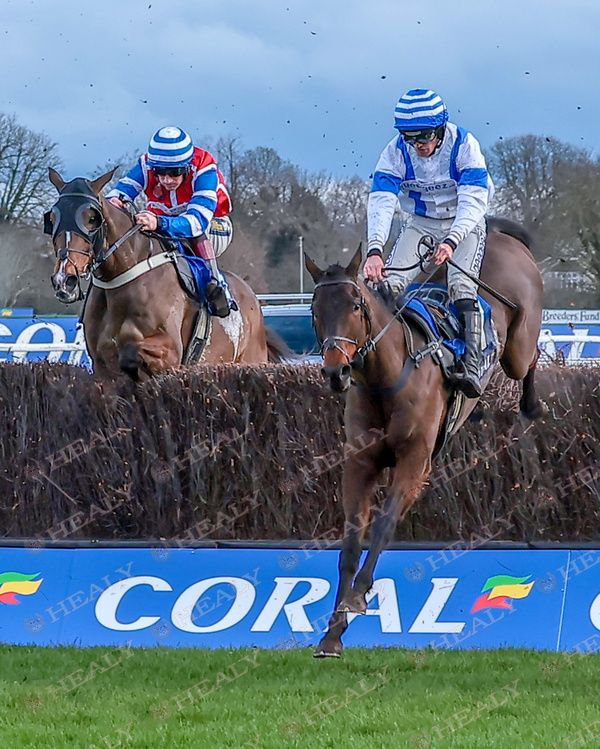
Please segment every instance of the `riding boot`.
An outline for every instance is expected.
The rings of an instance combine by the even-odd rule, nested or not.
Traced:
[[[453,380],[456,386],[460,390],[469,398],[476,398],[482,396],[482,388],[479,375],[480,367],[480,353],[482,324],[481,313],[477,301],[470,299],[461,299],[454,302],[459,314],[464,333],[466,350],[462,361],[463,371],[454,373]]]
[[[223,318],[229,316],[231,309],[225,290],[219,280],[219,273],[215,255],[211,242],[205,235],[196,239],[194,243],[194,250],[198,256],[202,257],[206,261],[210,268],[212,275],[211,279],[206,286],[205,293],[209,314]]]

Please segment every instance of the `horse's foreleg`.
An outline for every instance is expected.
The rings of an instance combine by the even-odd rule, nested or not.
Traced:
[[[415,448],[402,454],[402,459],[398,461],[394,469],[392,484],[382,507],[378,511],[371,527],[371,541],[366,559],[356,578],[352,589],[342,601],[337,610],[354,613],[365,613],[367,608],[366,593],[372,588],[375,568],[380,554],[392,540],[398,519],[402,519],[420,495],[431,466],[430,457],[431,451],[423,447],[421,450]]]
[[[348,627],[347,614],[338,610],[340,602],[351,588],[359,564],[361,552],[361,543],[369,520],[370,502],[375,486],[378,469],[375,464],[370,461],[359,462],[354,456],[350,456],[345,464],[343,476],[343,490],[345,517],[343,541],[338,563],[338,585],[333,614],[329,622],[327,631],[314,652],[315,657],[339,656],[342,651],[341,636]]]
[[[119,343],[118,350],[118,360],[120,369],[135,381],[161,373],[171,368],[177,367],[181,361],[182,349],[179,341],[164,331],[138,340],[131,340]]]

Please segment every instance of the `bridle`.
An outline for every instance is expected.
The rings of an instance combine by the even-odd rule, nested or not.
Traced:
[[[85,281],[125,242],[134,234],[141,229],[141,225],[134,224],[127,232],[110,246],[107,246],[107,233],[106,222],[100,200],[85,180],[80,180],[80,191],[61,192],[58,199],[51,209],[44,214],[44,233],[50,235],[54,244],[59,233],[64,233],[66,242],[64,247],[57,251],[56,256],[61,263],[70,259],[70,254],[79,254],[88,258],[89,262],[84,273],[80,274],[74,263],[79,291],[79,299],[83,298],[80,280]],[[90,209],[94,210],[100,217],[100,226],[90,230],[84,223],[84,212]],[[77,249],[70,245],[72,234],[79,236],[90,245],[90,250]]]
[[[402,321],[402,313],[410,300],[408,297],[401,306],[396,308],[392,317],[374,338],[372,334],[372,322],[370,312],[361,290],[357,283],[350,279],[329,280],[315,284],[315,292],[319,287],[345,284],[349,284],[359,292],[360,296],[359,304],[367,321],[368,327],[366,341],[360,346],[357,339],[352,339],[342,336],[328,336],[321,342],[316,330],[313,313],[313,328],[317,341],[320,345],[320,353],[322,357],[324,352],[333,349],[340,351],[346,358],[349,365],[354,369],[363,369],[365,359],[369,352],[376,350],[377,344],[396,320]],[[395,270],[404,271],[411,270],[419,266],[424,272],[426,262],[434,251],[435,247],[433,237],[425,235],[419,239],[417,249],[418,261],[412,265],[405,267],[388,267],[387,270]],[[352,360],[343,348],[338,345],[338,341],[352,343],[357,347]],[[437,271],[435,267],[418,288],[423,287]],[[426,249],[422,253],[421,245]]]
[[[343,347],[338,344],[341,342],[347,342],[356,346],[357,353],[361,347],[357,339],[337,335],[327,336],[325,339],[321,340],[317,332],[314,320],[314,314],[313,307],[311,304],[311,311],[313,328],[318,345],[322,357],[326,351],[337,350],[345,356],[347,363],[352,366],[356,358],[356,352],[352,360]],[[314,290],[324,287],[345,284],[352,286],[359,294],[359,298],[353,297],[354,303],[359,305],[367,324],[366,342],[363,347],[371,344],[372,321],[369,308],[358,284],[350,279],[344,279],[334,280],[330,280],[319,282],[315,285]]]

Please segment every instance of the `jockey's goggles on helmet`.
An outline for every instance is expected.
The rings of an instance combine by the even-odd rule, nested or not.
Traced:
[[[164,176],[177,177],[185,175],[188,169],[188,166],[182,166],[178,167],[170,166],[163,167],[152,167],[152,171],[158,176]]]
[[[438,136],[437,129],[431,129],[416,131],[404,131],[401,133],[403,138],[406,143],[428,143],[433,141]]]

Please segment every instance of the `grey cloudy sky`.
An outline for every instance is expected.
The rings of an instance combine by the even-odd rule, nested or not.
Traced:
[[[330,171],[338,175],[369,175],[384,144],[393,136],[393,107],[399,95],[411,87],[432,87],[445,98],[452,120],[472,130],[485,147],[504,137],[528,133],[543,134],[594,150],[600,105],[596,91],[600,73],[600,55],[596,32],[600,25],[600,3],[596,0],[431,0],[425,3],[387,0],[232,0],[220,3],[197,0],[0,0],[0,67],[2,71],[0,111],[15,113],[25,126],[44,131],[59,144],[68,177],[93,174],[98,165],[125,152],[144,147],[156,128],[173,123],[189,130],[199,146],[204,138],[235,134],[246,148],[266,144],[305,169]]]

